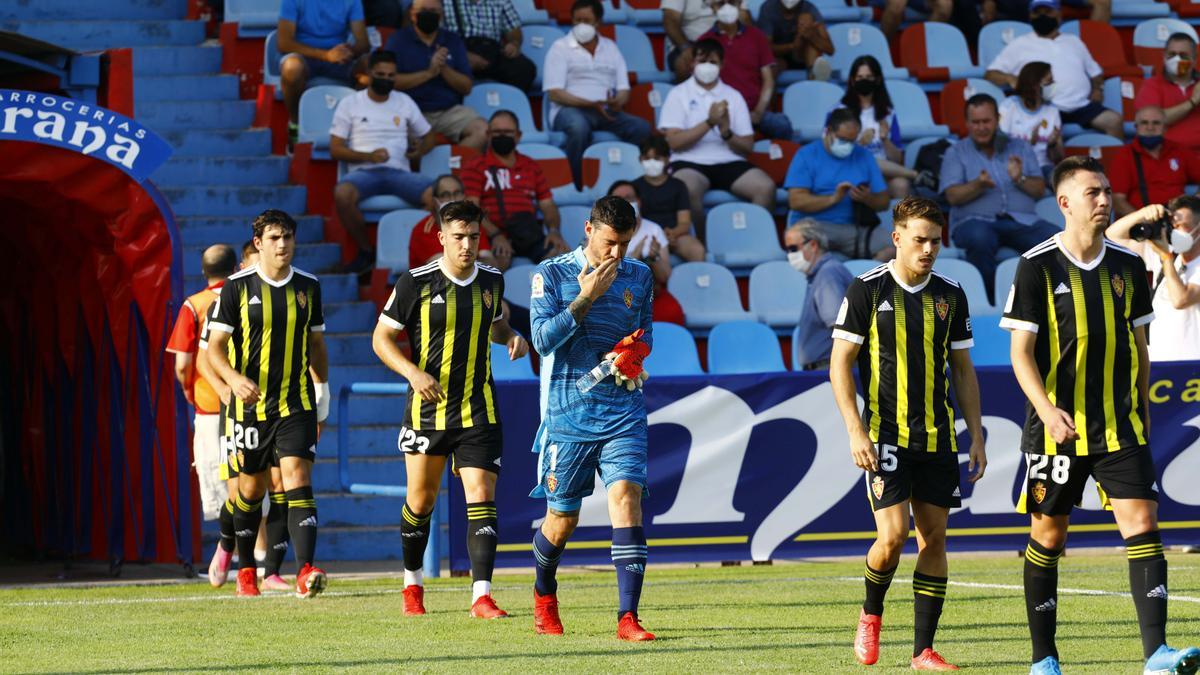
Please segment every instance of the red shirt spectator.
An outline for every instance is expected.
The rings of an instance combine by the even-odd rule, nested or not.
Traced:
[[[1135,100],[1134,106],[1136,110],[1148,106],[1157,106],[1165,110],[1184,103],[1192,97],[1198,82],[1193,79],[1189,84],[1183,85],[1167,80],[1162,74],[1145,80]],[[1188,147],[1195,151],[1200,151],[1200,111],[1193,107],[1183,118],[1168,126],[1165,134],[1165,138]]]
[[[510,169],[498,159],[490,148],[485,155],[473,158],[462,169],[460,175],[468,198],[478,198],[490,221],[502,229],[506,228],[504,221],[500,216],[498,194],[503,194],[505,214],[526,213],[535,213],[538,207],[537,202],[552,199],[549,183],[537,162],[517,152],[514,166]],[[496,185],[497,178],[500,183],[500,191]]]
[[[1157,157],[1152,156],[1136,139],[1120,149],[1114,157],[1109,168],[1109,178],[1114,195],[1123,195],[1135,209],[1145,206],[1139,186],[1138,174],[1134,159],[1134,152],[1140,157],[1147,185],[1147,193],[1151,204],[1165,204],[1173,198],[1184,193],[1186,185],[1200,183],[1200,158],[1186,146],[1169,140],[1164,140]]]
[[[751,111],[755,110],[759,102],[763,86],[763,67],[774,65],[776,61],[768,37],[758,27],[739,24],[738,31],[731,36],[721,30],[720,24],[703,35],[701,39],[709,38],[717,40],[725,51],[721,73],[721,80],[735,89],[742,95]]]
[[[428,263],[433,257],[443,254],[443,246],[437,238],[440,227],[431,213],[416,224],[411,234],[409,246],[409,269],[414,269]],[[490,250],[490,244],[486,233],[481,230],[479,248],[480,252]]]

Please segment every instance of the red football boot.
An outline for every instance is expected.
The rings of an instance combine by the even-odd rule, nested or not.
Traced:
[[[556,594],[539,595],[535,589],[535,604],[534,609],[535,631],[540,634],[553,635],[563,635],[564,629],[558,613],[558,602]]]
[[[632,612],[626,612],[620,619],[618,625],[617,637],[622,640],[638,642],[639,641],[650,641],[655,639],[655,635],[647,631],[642,628],[636,615]]]
[[[314,567],[310,563],[306,563],[297,576],[296,593],[297,597],[304,599],[308,599],[317,595],[323,591],[327,583],[326,573],[322,569]]]
[[[425,615],[426,611],[423,605],[423,586],[414,584],[406,586],[403,590],[404,606],[404,616],[416,616]]]
[[[935,651],[931,648],[925,648],[920,655],[912,658],[911,666],[913,670],[926,671],[956,671],[960,669],[956,666],[948,663]]]
[[[879,639],[881,627],[881,616],[868,614],[864,611],[861,612],[854,643],[854,651],[857,661],[864,665],[873,665],[878,661],[879,653]]]
[[[261,595],[258,585],[257,569],[252,567],[239,569],[237,577],[237,584],[236,595],[240,597],[256,597]]]
[[[473,604],[470,610],[470,615],[473,618],[488,619],[499,619],[508,617],[508,613],[498,607],[491,595],[484,595],[477,599]]]

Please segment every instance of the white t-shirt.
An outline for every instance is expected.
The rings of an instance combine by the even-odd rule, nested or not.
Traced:
[[[660,255],[668,255],[669,241],[664,232],[663,228],[658,224],[643,218],[638,228],[631,239],[625,257],[641,259],[649,256],[653,241],[658,241],[661,248]]]
[[[543,91],[559,89],[589,101],[603,101],[617,91],[629,90],[630,86],[626,61],[614,41],[600,35],[594,54],[580,45],[573,35],[569,34],[554,42],[544,58]],[[549,124],[553,122],[561,106],[551,102]]]
[[[1073,111],[1088,105],[1091,88],[1091,79],[1102,74],[1102,69],[1092,57],[1086,46],[1078,36],[1062,33],[1053,39],[1039,37],[1034,33],[1028,33],[1012,40],[986,68],[1017,77],[1025,64],[1036,61],[1049,63],[1056,86],[1051,103],[1062,111]]]
[[[693,128],[707,119],[711,105],[719,101],[727,101],[730,120],[730,129],[734,135],[745,136],[754,134],[748,108],[743,96],[736,90],[719,80],[712,89],[705,89],[692,77],[670,91],[660,110],[659,130]],[[745,157],[734,152],[722,138],[719,127],[713,127],[693,145],[685,150],[671,153],[671,162],[682,161],[708,165],[744,161]]]
[[[1152,303],[1155,319],[1149,326],[1150,335],[1149,351],[1151,362],[1193,360],[1200,360],[1200,305],[1194,305],[1181,310],[1175,309],[1171,302],[1169,292],[1163,282],[1154,293]],[[1190,285],[1200,285],[1200,258],[1184,264],[1181,258],[1176,258],[1176,264],[1184,283]],[[1147,269],[1152,274],[1152,282],[1158,281],[1162,261],[1152,250],[1143,254]],[[1145,247],[1152,247],[1147,241]]]
[[[1010,137],[1022,139],[1032,146],[1041,167],[1050,164],[1046,154],[1049,140],[1062,126],[1061,117],[1058,108],[1044,103],[1038,110],[1031,112],[1026,108],[1018,96],[1010,96],[999,104],[999,129]]]
[[[423,137],[432,130],[414,101],[405,93],[393,91],[386,102],[377,102],[370,99],[367,90],[362,90],[341,99],[335,111],[330,131],[331,135],[346,139],[349,148],[354,151],[370,153],[383,147],[389,154],[389,160],[383,165],[367,162],[346,164],[347,171],[383,166],[404,171],[409,171],[409,161],[405,156],[409,142],[409,136]]]
[[[707,0],[662,0],[660,8],[678,11],[681,15],[681,29],[687,39],[693,42],[715,25],[715,12]]]

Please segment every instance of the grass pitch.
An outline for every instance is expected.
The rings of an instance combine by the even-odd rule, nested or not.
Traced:
[[[904,558],[888,594],[880,663],[869,669],[854,664],[850,645],[863,593],[860,561],[815,561],[760,567],[649,568],[640,612],[645,626],[660,637],[653,643],[629,644],[615,640],[615,577],[611,571],[561,572],[559,594],[567,636],[537,636],[532,632],[530,575],[498,575],[493,594],[513,618],[488,622],[468,619],[469,579],[428,580],[425,617],[404,618],[399,579],[340,580],[334,566],[328,592],[308,602],[283,594],[247,600],[233,598],[233,583],[214,590],[204,581],[159,586],[47,587],[0,590],[0,672],[320,671],[402,672],[692,672],[908,672],[912,637],[911,555]],[[1022,561],[1013,555],[952,557],[949,595],[935,647],[951,662],[978,672],[1027,672],[1030,651],[1021,586]],[[1141,651],[1123,554],[1072,553],[1061,565],[1058,644],[1069,673],[1140,673]],[[1196,642],[1200,627],[1200,558],[1171,554],[1170,640],[1175,646]]]

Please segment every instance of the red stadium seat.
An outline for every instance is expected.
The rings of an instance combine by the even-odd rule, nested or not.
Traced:
[[[1142,77],[1142,68],[1131,63],[1123,48],[1120,35],[1111,25],[1086,19],[1075,22],[1069,22],[1063,26],[1064,32],[1072,32],[1070,23],[1077,24],[1079,37],[1085,44],[1093,57],[1101,67],[1105,77]]]

